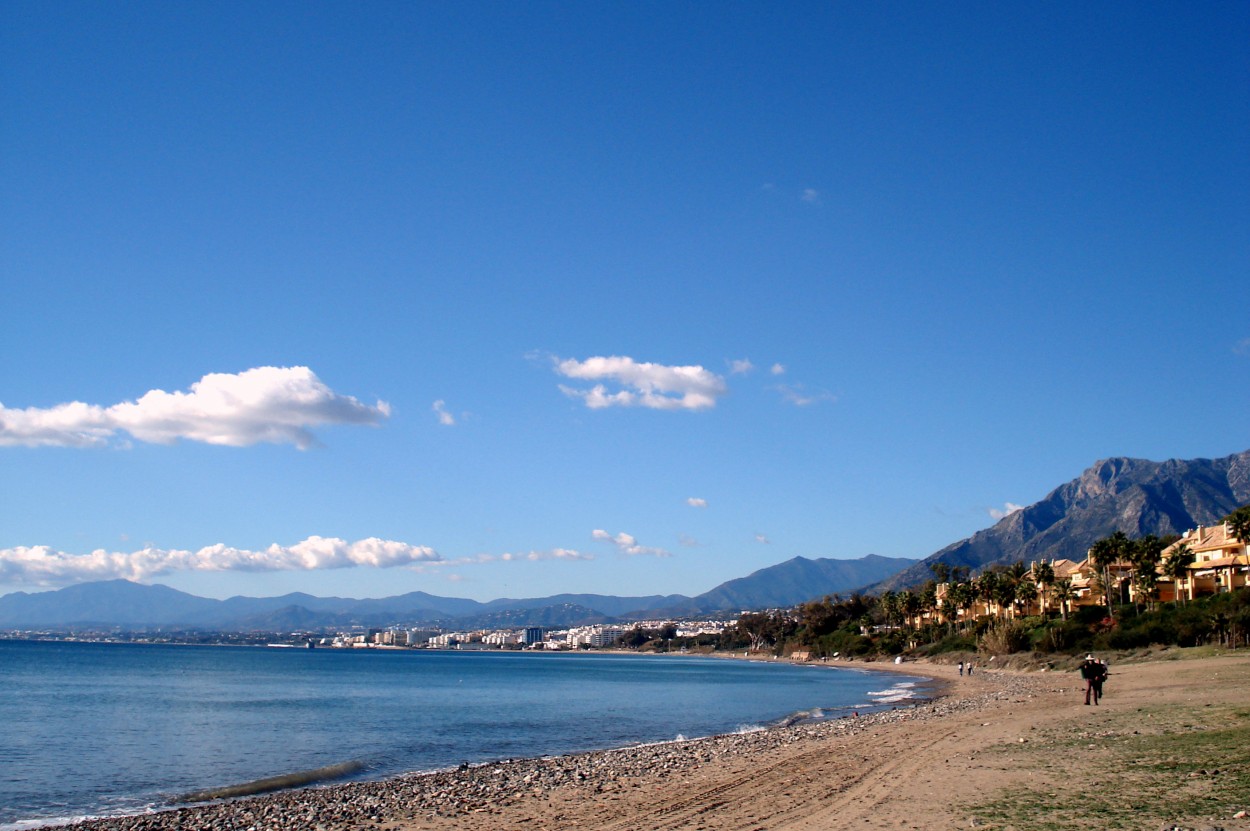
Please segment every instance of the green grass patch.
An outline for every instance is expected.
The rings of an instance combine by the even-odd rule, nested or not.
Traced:
[[[993,748],[992,754],[1011,755],[1031,777],[1028,785],[1010,790],[985,803],[958,807],[987,831],[1058,831],[1095,828],[1111,831],[1138,831],[1171,822],[1191,826],[1218,823],[1250,805],[1250,711],[1243,709],[1180,707],[1148,709],[1118,714],[1095,726],[1074,723],[1042,733],[1027,745]]]

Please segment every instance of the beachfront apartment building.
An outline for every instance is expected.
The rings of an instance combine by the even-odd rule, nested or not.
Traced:
[[[1250,545],[1236,536],[1226,522],[1211,526],[1200,526],[1189,531],[1162,551],[1151,600],[1169,602],[1236,590],[1250,585]],[[1045,585],[1037,579],[1038,564],[1034,562],[1022,579],[1033,583],[1037,595],[1026,601],[1017,601],[1007,608],[1000,607],[994,599],[976,596],[954,616],[960,621],[989,616],[1023,616],[1068,611],[1078,607],[1103,605],[1104,596],[1099,569],[1088,554],[1083,560],[1057,559],[1048,561],[1054,577]],[[1132,563],[1121,561],[1108,566],[1108,591],[1114,603],[1137,602]],[[1185,545],[1194,557],[1193,561],[1176,580],[1165,572],[1164,565]],[[936,586],[937,608],[926,612],[923,618],[944,623],[943,600],[950,596],[950,583]],[[1072,598],[1063,603],[1056,599],[1055,586],[1061,582],[1071,587]]]
[[[595,648],[611,647],[619,637],[625,633],[624,626],[597,624],[589,626],[573,628],[567,631],[566,643],[569,648],[578,648],[584,646]]]
[[[1173,599],[1178,594],[1183,599],[1230,591],[1250,585],[1250,542],[1237,539],[1226,522],[1213,526],[1201,526],[1186,533],[1162,553],[1164,562],[1182,546],[1187,546],[1195,559],[1187,570],[1187,574],[1173,588]]]

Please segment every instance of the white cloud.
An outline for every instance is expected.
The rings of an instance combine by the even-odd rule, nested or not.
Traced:
[[[702,543],[696,538],[684,533],[679,535],[679,543],[683,546],[693,548],[702,547]]]
[[[786,370],[785,366],[780,363],[774,363],[770,369],[770,374],[777,376],[785,374]]]
[[[1241,356],[1250,356],[1250,338],[1243,338],[1234,345],[1233,350],[1234,353]]]
[[[591,536],[596,540],[609,542],[616,546],[618,551],[629,556],[637,556],[644,555],[648,556],[665,557],[671,556],[670,552],[660,548],[645,547],[638,544],[636,538],[629,534],[622,532],[614,536],[602,529],[594,529]]]
[[[139,581],[176,572],[215,571],[239,571],[250,572],[314,570],[361,567],[387,568],[401,566],[432,565],[442,562],[441,556],[432,548],[395,541],[369,538],[350,543],[342,539],[312,536],[292,546],[273,545],[258,551],[239,549],[219,544],[194,551],[148,547],[134,552],[111,552],[100,549],[79,556],[40,546],[0,549],[0,584],[63,585],[92,580],[123,579]]]
[[[755,368],[753,363],[748,359],[737,359],[729,361],[731,374],[745,374],[750,372]]]
[[[445,401],[441,399],[435,401],[432,406],[433,411],[436,413],[439,423],[445,426],[452,426],[456,424],[456,420],[454,416],[446,410]]]
[[[801,201],[811,204],[820,204],[820,192],[813,188],[805,188],[800,197]]]
[[[335,424],[377,424],[391,413],[387,403],[380,401],[371,407],[352,397],[335,394],[307,367],[259,367],[236,374],[209,373],[184,392],[149,391],[138,399],[105,407],[75,401],[48,408],[7,409],[0,404],[0,446],[51,446],[76,447],[103,446],[122,432],[140,441],[167,445],[179,439],[239,447],[265,442],[290,443],[304,450],[316,443],[310,427]]]
[[[810,393],[806,392],[801,384],[780,384],[775,387],[789,403],[802,407],[821,402],[836,402],[836,396],[826,391],[819,391]]]
[[[1003,509],[989,508],[988,513],[995,521],[1000,520],[1023,509],[1025,506],[1019,505],[1008,501]]]
[[[685,500],[687,505],[697,508],[706,508],[708,503],[706,499],[697,497],[690,497]]]
[[[527,553],[513,553],[509,552],[498,555],[482,555],[474,561],[479,562],[491,562],[497,560],[506,562],[521,561],[528,561],[532,562],[552,560],[581,561],[589,561],[594,559],[593,554],[583,553],[573,549],[555,548],[550,550],[540,551],[531,551]]]
[[[628,357],[613,356],[609,357],[592,357],[584,361],[557,359],[556,372],[568,378],[586,381],[609,381],[623,388],[611,392],[605,383],[597,383],[590,390],[559,386],[566,395],[583,399],[587,407],[597,409],[615,406],[640,406],[653,409],[673,410],[678,409],[696,410],[714,407],[718,397],[726,392],[724,379],[700,366],[671,366],[649,363],[639,363]]]
[[[770,544],[770,541],[767,536],[761,533],[757,533],[754,537],[754,541],[761,544]]]

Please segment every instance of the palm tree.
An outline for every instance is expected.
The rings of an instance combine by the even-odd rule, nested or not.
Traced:
[[[1038,590],[1035,583],[1028,581],[1022,581],[1016,588],[1016,602],[1024,605],[1026,614],[1032,603],[1038,596]]]
[[[1187,591],[1191,591],[1188,582],[1188,570],[1195,560],[1195,555],[1188,543],[1180,543],[1172,551],[1168,558],[1163,563],[1163,573],[1173,581],[1174,589],[1174,605],[1180,602],[1181,581],[1185,580]]]
[[[1015,614],[1015,606],[1018,595],[1017,594],[1018,584],[1008,576],[997,581],[994,591],[994,599],[1000,609],[1004,610],[1009,618],[1013,618]]]
[[[1088,551],[1088,560],[1094,568],[1095,579],[1105,588],[1104,572],[1109,570],[1110,563],[1114,561],[1115,555],[1114,547],[1108,538],[1103,538],[1096,541]],[[1109,599],[1104,591],[1104,604],[1109,606]]]
[[[951,566],[944,562],[939,561],[930,564],[929,567],[937,583],[942,584],[948,583],[951,578]]]
[[[1044,616],[1047,612],[1048,602],[1051,587],[1055,580],[1055,572],[1052,564],[1044,560],[1034,565],[1033,570],[1033,579],[1040,588],[1041,604],[1041,611]]]
[[[981,574],[976,582],[976,593],[978,597],[986,602],[988,609],[996,603],[997,587],[1000,580],[998,573],[992,571],[988,571]],[[998,616],[997,611],[993,610],[996,618]]]
[[[1065,578],[1055,581],[1053,588],[1053,595],[1055,600],[1059,603],[1062,619],[1066,622],[1069,605],[1077,596],[1070,579]]]
[[[895,621],[898,615],[899,603],[898,595],[894,592],[888,590],[881,595],[880,602],[887,626],[892,625]]]
[[[1089,551],[1089,559],[1096,569],[1098,580],[1109,615],[1113,614],[1111,599],[1111,589],[1113,585],[1112,566],[1126,559],[1130,544],[1126,535],[1120,531],[1116,531],[1110,536],[1096,541]]]
[[[899,595],[899,608],[908,625],[918,629],[918,625],[913,626],[913,619],[918,619],[920,609],[922,604],[919,596],[910,590],[906,590]]]
[[[1242,543],[1250,543],[1250,505],[1246,505],[1239,508],[1224,519],[1232,536]]]
[[[919,596],[921,608],[920,610],[921,614],[927,614],[935,621],[936,615],[939,605],[937,597],[937,587],[935,583],[929,582],[922,591]]]
[[[1237,509],[1224,520],[1227,525],[1230,535],[1243,544],[1242,554],[1245,558],[1248,566],[1250,563],[1250,503]],[[1232,589],[1232,569],[1229,571],[1229,588]]]
[[[1161,556],[1165,545],[1159,538],[1152,534],[1129,544],[1129,557],[1132,567],[1132,582],[1136,602],[1142,598],[1146,600],[1148,605],[1152,603],[1157,585],[1157,578]]]
[[[975,600],[976,595],[973,585],[967,582],[956,582],[948,590],[948,596],[955,609],[957,619],[961,616],[964,611],[970,609]]]

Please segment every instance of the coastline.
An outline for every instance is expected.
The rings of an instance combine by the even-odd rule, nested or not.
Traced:
[[[405,773],[378,780],[331,783],[188,805],[171,806],[148,813],[84,819],[62,824],[37,825],[41,830],[74,829],[81,831],[168,831],[175,828],[260,829],[316,828],[331,831],[368,825],[399,829],[427,827],[410,824],[423,819],[455,820],[491,812],[500,807],[569,787],[593,797],[661,775],[700,770],[728,759],[750,759],[764,753],[831,736],[852,736],[879,725],[929,718],[974,704],[965,696],[950,696],[950,680],[939,677],[934,665],[852,661],[833,664],[813,663],[812,669],[862,671],[920,680],[920,685],[905,702],[882,701],[845,717],[814,720],[791,720],[736,733],[675,740],[533,759],[510,759],[444,770]],[[721,654],[706,657],[792,664],[789,660]]]
[[[511,831],[521,828],[683,829],[816,831],[835,827],[944,829],[948,828],[1029,829],[1054,812],[1071,811],[1101,797],[1110,807],[1097,828],[1205,827],[1250,831],[1241,799],[1250,802],[1250,774],[1206,769],[1205,757],[1240,751],[1250,727],[1244,692],[1250,682],[1250,654],[1132,664],[1115,662],[1102,707],[1082,707],[1079,678],[1069,671],[1022,672],[978,669],[972,678],[960,677],[953,666],[926,663],[890,664],[847,662],[843,666],[931,678],[946,686],[941,697],[922,704],[860,716],[722,736],[539,759],[513,760],[427,774],[408,774],[381,781],[330,785],[137,816],[85,821],[71,826],[82,831],[168,831],[179,827],[239,831],[382,829],[389,831]],[[1176,747],[1177,735],[1212,742],[1163,773],[1166,797],[1131,796],[1142,790],[1136,743],[1159,741],[1164,748]],[[1088,827],[1088,816],[1078,811],[1070,823],[1049,823],[1048,828]],[[1230,722],[1241,732],[1221,733]]]

